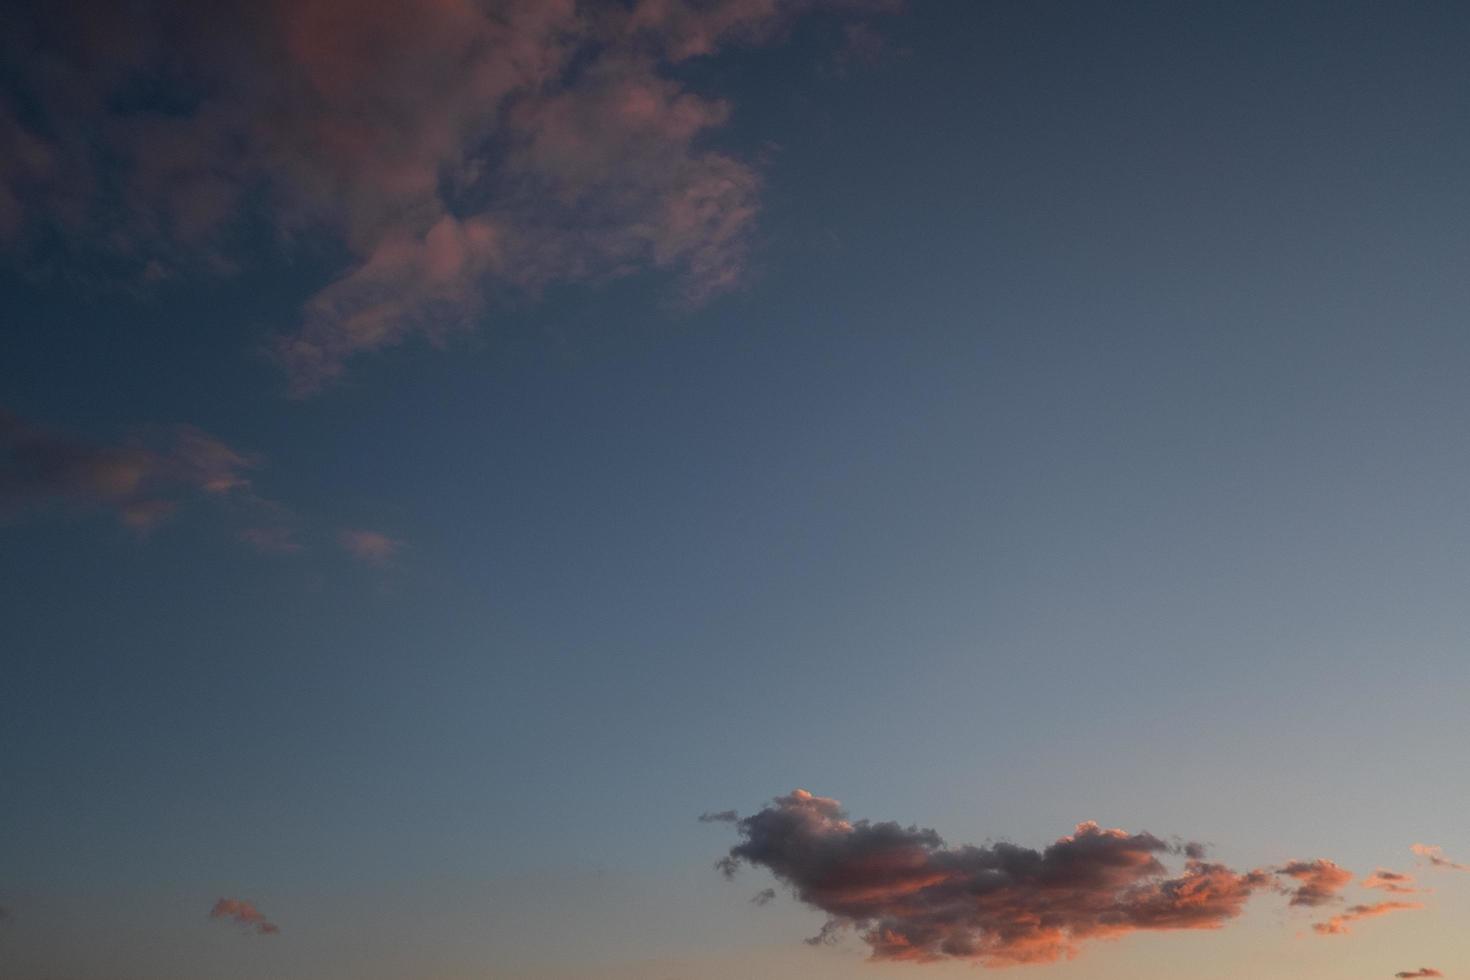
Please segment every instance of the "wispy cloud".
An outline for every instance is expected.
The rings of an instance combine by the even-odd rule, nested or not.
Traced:
[[[1470,865],[1455,862],[1445,856],[1440,846],[1417,843],[1411,845],[1411,852],[1424,859],[1433,867],[1438,869],[1470,872]]]
[[[246,528],[237,532],[237,538],[243,543],[265,555],[284,555],[300,553],[304,546],[298,541],[294,528],[281,526],[267,526]]]
[[[1427,967],[1422,967],[1416,970],[1408,970],[1395,973],[1394,977],[1400,980],[1407,980],[1407,978],[1435,978],[1444,977],[1443,973],[1436,969]]]
[[[370,564],[382,566],[390,563],[404,546],[402,542],[378,531],[362,529],[344,529],[339,532],[338,541],[342,548],[354,558]]]
[[[925,961],[966,958],[990,966],[1048,962],[1075,955],[1084,943],[1137,931],[1216,929],[1235,919],[1257,891],[1283,889],[1293,894],[1293,905],[1316,906],[1331,900],[1352,875],[1328,860],[1296,861],[1280,867],[1241,872],[1204,860],[1200,844],[1167,842],[1148,833],[1132,833],[1087,822],[1040,851],[1012,844],[948,847],[932,829],[848,819],[839,802],[798,789],[734,824],[742,839],[716,866],[730,876],[744,863],[768,869],[805,904],[828,914],[827,923],[812,943],[831,941],[845,929],[857,929],[875,959]],[[1177,859],[1183,867],[1172,871],[1164,860]]]
[[[1400,911],[1418,910],[1424,907],[1421,903],[1400,901],[1386,901],[1370,904],[1360,904],[1349,907],[1346,911],[1327,920],[1313,925],[1313,930],[1325,935],[1340,935],[1350,932],[1350,924],[1365,919],[1377,917]]]
[[[144,530],[154,527],[188,499],[206,497],[222,498],[249,489],[246,474],[259,460],[188,424],[175,426],[150,440],[138,435],[120,444],[103,444],[28,423],[0,409],[0,510],[16,511],[58,503],[109,510],[126,526]]]
[[[14,48],[32,52],[15,82],[28,107],[26,117],[0,103],[0,236],[15,242],[42,226],[65,242],[101,244],[144,279],[163,281],[182,271],[233,268],[230,234],[255,209],[289,241],[319,234],[339,243],[350,257],[337,278],[307,302],[298,324],[282,331],[273,348],[295,394],[309,394],[340,375],[352,358],[418,337],[438,342],[471,327],[498,293],[532,293],[553,282],[599,280],[653,267],[676,273],[683,298],[696,303],[739,282],[759,207],[761,180],[751,163],[711,146],[708,137],[728,121],[731,106],[720,97],[691,90],[676,67],[730,46],[775,42],[800,15],[821,8],[855,14],[893,8],[890,0],[651,0],[598,4],[561,0],[391,0],[368,4],[339,0],[191,3],[180,1],[138,7],[60,2],[36,6],[12,26]],[[151,86],[172,93],[166,107],[136,97]]]
[[[1415,893],[1419,889],[1415,886],[1413,877],[1407,874],[1379,868],[1359,882],[1365,888],[1381,890],[1392,893]]]
[[[271,935],[279,933],[279,927],[272,922],[249,901],[230,898],[220,898],[209,911],[209,919],[230,921],[242,926],[260,935]]]

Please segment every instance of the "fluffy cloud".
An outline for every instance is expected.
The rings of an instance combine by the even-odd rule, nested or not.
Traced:
[[[1291,906],[1316,907],[1333,901],[1341,890],[1352,881],[1352,873],[1325,859],[1291,862],[1276,869],[1278,874],[1295,880],[1300,883],[1291,890]]]
[[[111,510],[125,526],[148,530],[170,514],[181,502],[194,497],[225,497],[249,489],[246,473],[258,461],[193,426],[180,425],[156,435],[151,444],[140,436],[120,445],[100,444],[36,426],[0,409],[0,512],[19,510],[56,502]]]
[[[731,115],[727,101],[691,90],[669,69],[726,46],[777,40],[795,18],[818,7],[857,13],[893,7],[891,0],[638,0],[605,4],[564,0],[271,0],[201,5],[176,1],[141,6],[50,3],[16,15],[0,48],[27,114],[0,100],[0,241],[45,229],[53,240],[91,243],[147,279],[235,265],[239,229],[261,219],[285,242],[323,235],[344,250],[342,273],[307,302],[298,324],[283,330],[273,349],[296,394],[307,394],[338,377],[352,358],[421,336],[436,343],[470,327],[498,294],[532,292],[557,281],[603,279],[654,266],[676,274],[684,299],[697,303],[739,281],[759,206],[760,177],[748,162],[711,146],[709,138]]]
[[[1075,955],[1083,943],[1145,930],[1216,929],[1238,916],[1251,896],[1264,889],[1287,890],[1296,905],[1316,906],[1330,900],[1352,875],[1328,860],[1295,861],[1278,868],[1241,872],[1204,860],[1200,845],[1170,843],[1147,833],[1131,833],[1087,823],[1040,851],[1011,844],[948,847],[933,830],[848,818],[838,801],[797,790],[735,824],[741,839],[716,866],[731,876],[744,863],[768,869],[805,904],[827,914],[827,923],[813,942],[829,941],[846,928],[858,929],[874,959],[928,961],[952,958],[973,960],[987,966],[1050,962]],[[1164,859],[1175,858],[1183,867],[1172,871]]]
[[[231,921],[248,929],[259,935],[273,935],[280,931],[278,926],[272,922],[249,901],[230,898],[220,898],[209,911],[209,919]]]
[[[1445,870],[1470,871],[1470,865],[1458,863],[1447,858],[1444,854],[1442,848],[1436,845],[1426,845],[1419,842],[1411,846],[1412,853],[1424,859],[1433,867]]]
[[[1417,902],[1385,901],[1371,904],[1360,904],[1349,907],[1346,911],[1327,920],[1313,925],[1314,930],[1323,935],[1340,935],[1350,932],[1350,924],[1364,919],[1382,916],[1395,912],[1422,909],[1423,905]]]

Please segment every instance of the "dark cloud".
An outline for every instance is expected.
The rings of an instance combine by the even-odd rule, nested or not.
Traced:
[[[1445,976],[1439,970],[1427,967],[1422,967],[1416,970],[1402,971],[1395,973],[1394,978],[1400,978],[1400,980],[1407,980],[1407,978],[1437,978]]]
[[[283,243],[318,235],[348,255],[335,280],[324,284],[272,348],[296,394],[306,394],[339,376],[351,358],[420,337],[436,343],[471,327],[497,294],[533,293],[554,282],[601,280],[652,267],[675,274],[684,301],[700,301],[739,282],[759,206],[761,179],[751,163],[710,146],[708,137],[730,119],[731,106],[683,82],[678,66],[733,45],[777,41],[797,17],[819,8],[855,13],[891,8],[889,0],[447,0],[430,4],[407,0],[236,0],[103,5],[59,0],[15,10],[0,26],[0,65],[18,92],[15,106],[0,99],[0,242],[39,237],[102,251],[146,283],[237,267],[239,231],[253,220],[274,227]]]
[[[708,823],[715,822],[720,822],[733,823],[739,820],[738,813],[732,809],[712,812],[706,811],[699,816],[699,821]]]
[[[249,901],[229,898],[220,898],[209,911],[209,918],[215,920],[231,921],[248,929],[259,935],[271,935],[279,933],[279,927],[272,922]]]
[[[141,530],[153,527],[188,499],[203,497],[224,498],[249,488],[245,473],[258,461],[195,427],[180,424],[148,440],[138,437],[117,445],[101,444],[26,423],[14,415],[0,409],[0,514],[56,503],[108,509],[124,524]]]
[[[751,902],[759,906],[763,906],[773,901],[776,897],[776,891],[772,888],[765,888],[758,892],[751,898]]]
[[[812,943],[831,941],[845,928],[857,929],[875,959],[928,961],[949,958],[974,960],[988,966],[1047,962],[1074,955],[1084,942],[1145,930],[1216,929],[1237,917],[1250,897],[1261,890],[1287,890],[1299,906],[1325,901],[1346,881],[1343,870],[1328,861],[1294,861],[1280,868],[1240,872],[1203,859],[1200,847],[1086,823],[1041,851],[1012,844],[948,847],[933,829],[849,819],[837,801],[797,790],[735,824],[742,839],[716,866],[729,875],[744,863],[768,869],[805,904],[827,914],[827,922]],[[1164,859],[1173,859],[1183,867],[1172,871]]]

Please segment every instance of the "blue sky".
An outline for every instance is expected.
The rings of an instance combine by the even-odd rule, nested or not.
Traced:
[[[253,158],[255,129],[214,129],[273,62],[198,68],[233,23],[149,8],[121,31],[157,47],[88,41],[90,18],[21,4],[4,50],[1,181],[15,202],[0,269],[0,401],[22,433],[0,444],[0,829],[0,950],[22,977],[496,977],[961,975],[967,964],[862,964],[861,927],[830,949],[802,946],[832,911],[756,866],[727,883],[709,866],[747,831],[694,818],[729,807],[748,817],[800,785],[862,817],[937,828],[949,843],[1048,845],[1084,820],[1209,843],[1213,858],[1241,871],[1325,856],[1363,877],[1378,866],[1415,874],[1424,906],[1322,937],[1310,925],[1374,895],[1351,891],[1308,911],[1265,893],[1222,931],[1145,931],[1024,972],[1044,976],[1384,976],[1428,964],[1450,977],[1470,969],[1470,949],[1448,927],[1470,909],[1466,879],[1409,853],[1421,841],[1470,861],[1457,752],[1465,737],[1467,395],[1467,16],[1457,4],[1208,6],[960,3],[762,5],[593,4],[567,15],[595,38],[549,81],[519,83],[487,124],[467,95],[452,151],[438,149],[440,97],[480,76],[439,72],[437,32],[374,48],[430,9],[396,3],[363,50],[397,68],[362,107],[329,91],[295,118],[314,137]],[[377,148],[324,193],[333,126],[371,110]],[[178,160],[235,188],[224,217],[187,236],[158,215],[213,214],[214,184],[180,204]],[[282,932],[257,936],[206,915],[219,897],[252,901]],[[439,183],[407,193],[391,151],[401,135]],[[25,445],[84,462],[38,476]],[[514,4],[465,5],[506,16],[516,39],[531,17]],[[140,472],[143,490],[118,490],[102,459]],[[423,128],[387,114],[422,99]],[[455,235],[445,279],[433,229]],[[644,35],[596,19],[647,16]],[[302,71],[356,69],[310,53]],[[383,335],[350,317],[384,307]],[[311,16],[281,13],[283,38]]]

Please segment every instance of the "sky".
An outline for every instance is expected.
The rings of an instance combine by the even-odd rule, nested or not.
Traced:
[[[0,976],[20,980],[515,980],[972,977],[991,969],[1035,979],[1470,977],[1470,789],[1459,753],[1466,742],[1470,310],[1470,11],[1454,3],[1100,4],[1010,0],[233,0],[223,3],[8,3],[0,15]]]

